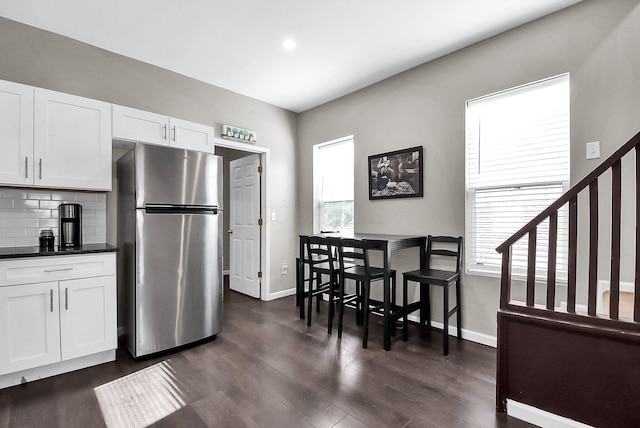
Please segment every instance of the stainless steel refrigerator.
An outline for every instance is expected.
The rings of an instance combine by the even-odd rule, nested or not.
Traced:
[[[125,345],[134,357],[148,355],[190,343],[216,335],[221,331],[223,318],[222,293],[222,158],[209,154],[173,148],[139,144],[118,160],[118,238],[119,254],[118,279],[119,325],[122,329]]]

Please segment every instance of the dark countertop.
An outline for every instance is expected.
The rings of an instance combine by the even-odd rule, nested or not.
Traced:
[[[56,245],[54,251],[41,251],[39,247],[10,247],[0,248],[0,259],[30,257],[55,256],[98,253],[111,252],[117,252],[118,248],[109,244],[86,244],[76,248],[65,248],[61,249]]]

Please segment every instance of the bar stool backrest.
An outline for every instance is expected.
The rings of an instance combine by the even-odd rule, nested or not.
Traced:
[[[461,266],[461,260],[463,240],[462,236],[457,237],[443,236],[435,236],[429,235],[426,250],[426,257],[427,269],[439,269],[442,267],[432,265],[433,260],[440,261],[444,258],[455,258],[455,264],[452,269],[449,268],[452,263],[448,263],[447,269],[459,273]],[[440,256],[435,259],[431,256]]]
[[[358,240],[359,239],[339,238],[338,251],[340,265],[340,269],[344,270],[346,265],[355,261],[360,261],[368,275],[370,271],[369,257],[368,250],[373,246],[366,239]]]
[[[333,272],[336,259],[335,256],[335,251],[332,246],[330,241],[327,237],[317,236],[308,236],[306,240],[305,240],[307,256],[311,267],[322,263],[324,268],[324,263],[326,263],[329,270]]]

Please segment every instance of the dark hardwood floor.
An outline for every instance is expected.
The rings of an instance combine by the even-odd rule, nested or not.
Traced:
[[[452,339],[448,358],[442,355],[440,333],[423,333],[411,325],[409,342],[403,343],[400,334],[393,338],[391,352],[382,350],[382,326],[375,317],[370,332],[368,349],[361,349],[361,331],[350,310],[345,316],[345,331],[341,341],[326,332],[326,303],[310,328],[299,317],[293,296],[265,303],[227,290],[225,297],[225,328],[217,339],[175,352],[136,361],[125,350],[120,349],[114,362],[6,389],[0,391],[0,427],[105,427],[105,419],[93,389],[165,360],[170,376],[171,388],[177,410],[152,425],[160,427],[507,427],[529,426],[520,421],[495,412],[495,349],[469,342]]]

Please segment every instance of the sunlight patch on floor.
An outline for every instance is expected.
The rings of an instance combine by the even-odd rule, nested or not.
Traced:
[[[113,428],[118,427],[146,427],[185,406],[185,392],[180,385],[168,360],[167,360],[131,374],[94,388],[95,393],[107,427]]]

